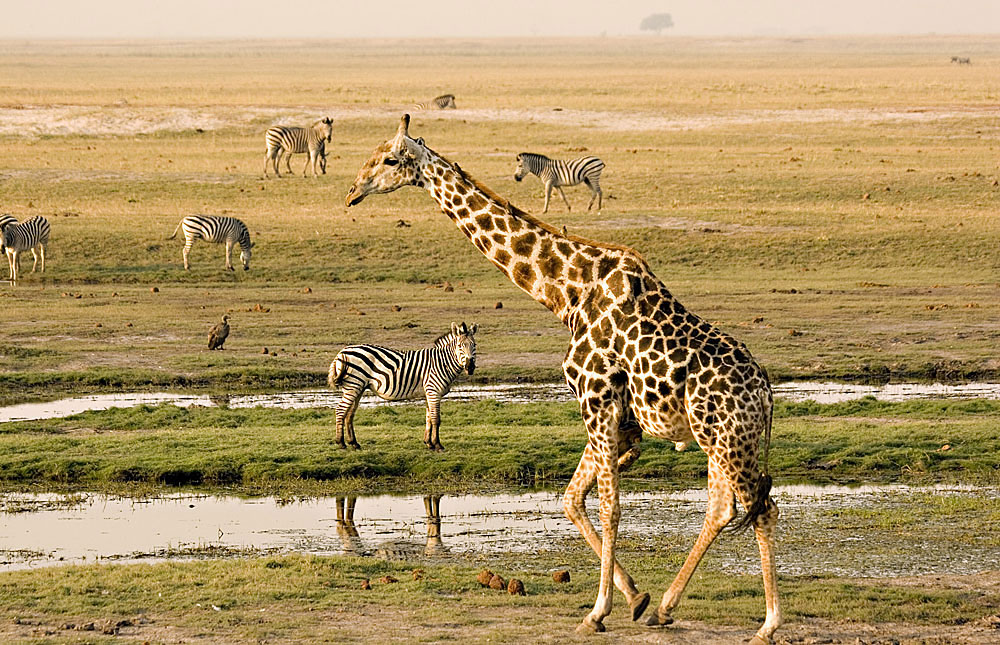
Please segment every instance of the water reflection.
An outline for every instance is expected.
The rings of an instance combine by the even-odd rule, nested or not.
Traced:
[[[170,393],[124,393],[89,395],[45,402],[24,403],[0,408],[0,422],[35,420],[63,417],[87,411],[168,403],[183,407],[195,405],[224,408],[250,408],[257,407],[291,409],[318,408],[335,408],[339,398],[338,393],[323,389],[251,395]],[[835,403],[871,396],[880,400],[895,401],[924,398],[1000,400],[1000,383],[943,384],[939,383],[898,383],[879,385],[850,384],[829,382],[789,382],[774,385],[775,397],[790,401],[812,400],[821,403]],[[543,384],[466,385],[454,387],[445,401],[465,401],[494,400],[504,403],[523,403],[543,401],[571,401],[573,396],[563,383]],[[362,408],[389,405],[423,405],[422,401],[385,402],[368,393],[361,401]]]
[[[588,547],[562,512],[561,495],[555,491],[500,495],[396,496],[346,496],[295,500],[179,494],[150,499],[117,498],[80,493],[66,500],[56,495],[0,494],[0,570],[111,560],[120,561],[294,552],[321,555],[346,554],[418,561],[429,558],[463,562],[484,557],[529,558],[539,553],[586,552]],[[913,488],[905,486],[796,486],[778,486],[772,491],[782,513],[778,532],[779,572],[792,575],[901,576],[934,573],[967,574],[1000,568],[1000,544],[976,533],[975,526],[985,526],[1000,510],[1000,488],[964,486]],[[701,529],[708,497],[704,488],[622,494],[621,540],[640,548],[686,555]],[[709,554],[709,563],[732,573],[753,574],[759,570],[757,548],[750,534],[722,535]],[[591,500],[587,508],[596,522],[596,502]]]
[[[441,536],[440,501],[443,495],[425,495],[423,499],[426,527],[426,541],[422,544],[409,540],[397,539],[384,541],[375,547],[373,555],[388,560],[406,560],[418,555],[431,557],[445,554],[447,550]],[[343,496],[336,498],[336,531],[340,538],[343,553],[350,555],[371,555],[371,550],[366,549],[354,521],[354,514],[358,496]]]

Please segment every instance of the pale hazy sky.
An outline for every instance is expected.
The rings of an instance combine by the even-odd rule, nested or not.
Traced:
[[[722,35],[919,34],[1000,34],[1000,0],[488,0],[193,0],[1,0],[0,38],[232,38],[459,37],[637,35],[640,19],[652,13],[670,13],[676,26],[663,33],[681,36]]]

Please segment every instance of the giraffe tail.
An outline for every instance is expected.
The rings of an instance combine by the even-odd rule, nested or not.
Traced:
[[[734,532],[741,532],[753,525],[756,519],[767,512],[769,505],[773,504],[770,499],[770,493],[773,483],[772,477],[768,473],[768,461],[771,437],[772,417],[772,410],[768,409],[767,414],[763,445],[763,453],[760,462],[761,471],[752,491],[751,502],[743,516],[727,528]]]

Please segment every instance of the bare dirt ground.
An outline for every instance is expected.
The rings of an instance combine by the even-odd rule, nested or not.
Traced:
[[[455,606],[455,620],[442,619],[440,607],[429,614],[426,608],[390,606],[375,602],[363,602],[340,610],[310,611],[307,605],[249,610],[220,621],[216,628],[206,627],[203,613],[227,612],[213,607],[198,608],[189,614],[165,615],[145,614],[121,619],[66,617],[55,619],[28,617],[0,625],[0,643],[44,638],[48,642],[79,642],[82,630],[91,635],[107,634],[109,640],[165,643],[211,643],[215,645],[242,643],[384,642],[401,643],[417,642],[608,643],[679,645],[708,645],[746,642],[753,634],[753,629],[717,625],[681,619],[666,628],[648,628],[630,621],[620,606],[605,622],[609,632],[599,635],[579,635],[574,630],[585,610],[574,606],[558,611],[522,606],[473,606],[467,601]],[[792,619],[780,628],[773,641],[779,645],[841,644],[864,645],[983,645],[1000,643],[1000,612],[962,625],[928,625]],[[925,576],[885,580],[885,584],[908,585],[980,590],[1000,588],[1000,570],[969,576]],[[247,613],[254,613],[253,621],[247,621]]]
[[[285,108],[258,106],[189,108],[185,107],[136,107],[125,105],[99,106],[69,105],[8,106],[0,107],[0,135],[29,136],[59,135],[116,136],[197,130],[208,131],[241,126],[260,119],[274,123],[307,123],[320,112],[337,120],[398,117],[401,112],[413,112],[411,105],[403,105],[374,108]],[[927,106],[913,109],[849,109],[745,110],[721,114],[675,115],[644,112],[614,112],[553,108],[519,109],[481,108],[420,112],[423,118],[481,121],[531,122],[576,128],[584,127],[610,131],[693,131],[765,123],[805,124],[822,123],[926,122],[980,116],[995,116],[995,110],[941,106]]]

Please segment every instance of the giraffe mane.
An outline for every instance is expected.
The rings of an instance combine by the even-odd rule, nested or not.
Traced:
[[[565,235],[550,224],[520,209],[469,174],[457,164],[441,156],[441,159],[448,163],[464,180],[469,182],[488,197],[507,209],[509,213],[541,228],[551,234],[578,243],[605,249],[623,251],[632,254],[648,268],[648,264],[641,254],[633,248],[623,245],[594,240],[570,234]]]

